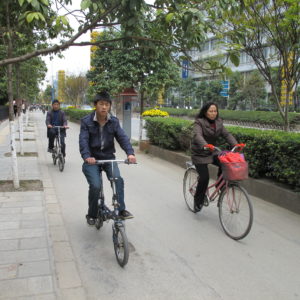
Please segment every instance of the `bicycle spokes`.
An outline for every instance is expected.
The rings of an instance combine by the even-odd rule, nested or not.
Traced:
[[[220,197],[219,204],[219,216],[221,224],[226,234],[232,238],[237,240],[241,239],[247,235],[250,231],[253,221],[253,209],[248,195],[246,191],[241,187],[237,184],[233,184],[226,187],[223,191]]]

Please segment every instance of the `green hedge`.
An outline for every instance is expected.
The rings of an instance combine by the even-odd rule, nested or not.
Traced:
[[[68,108],[70,109],[64,109],[65,113],[66,113],[70,120],[75,121],[80,121],[81,118],[91,113],[93,111],[91,110],[84,110],[72,108]]]
[[[184,150],[189,148],[190,143],[190,139],[189,135],[191,128],[192,122],[190,121],[177,118],[152,117],[151,117],[145,118],[146,122],[145,127],[147,130],[147,135],[151,143],[167,149],[174,150]]]
[[[288,133],[280,131],[272,131],[233,127],[226,127],[236,138],[240,142],[248,144],[244,152],[249,165],[249,173],[251,177],[260,178],[265,177],[277,180],[277,181],[288,184],[294,187],[300,187],[300,133]],[[146,123],[147,135],[151,143],[170,150],[188,151],[190,147],[190,142],[193,122],[177,118],[160,118],[146,118]],[[224,146],[224,141],[220,140],[218,144]]]
[[[253,122],[263,124],[274,125],[279,126],[283,126],[283,120],[278,112],[254,111],[244,111],[224,110],[220,110],[219,112],[222,119],[227,120],[237,121],[244,122]],[[191,110],[187,109],[165,108],[160,109],[167,112],[173,116],[182,116],[195,117],[199,112],[199,110],[193,109]],[[293,125],[300,124],[300,113],[289,112],[289,116],[290,124]]]

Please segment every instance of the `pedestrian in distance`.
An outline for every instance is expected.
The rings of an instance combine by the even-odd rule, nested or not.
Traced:
[[[61,150],[64,157],[66,156],[66,147],[65,142],[66,132],[66,128],[68,128],[68,124],[65,113],[60,108],[60,104],[59,100],[55,99],[52,103],[52,110],[48,111],[46,116],[47,136],[49,140],[48,143],[48,152],[52,153],[53,151],[55,138],[58,133],[58,129],[53,127],[56,126],[62,126],[65,128],[62,128],[60,133],[61,135]]]
[[[86,178],[89,185],[88,200],[88,213],[86,217],[88,225],[94,225],[97,214],[98,199],[102,183],[102,171],[105,171],[108,179],[112,177],[117,178],[116,183],[116,191],[118,196],[119,210],[119,214],[124,220],[134,217],[130,212],[126,210],[124,198],[124,181],[120,174],[117,163],[113,163],[113,171],[112,164],[97,165],[95,160],[108,160],[115,159],[115,147],[114,140],[115,138],[126,154],[129,163],[136,163],[134,151],[129,139],[120,125],[119,120],[110,113],[112,101],[108,92],[103,91],[95,95],[94,102],[95,111],[82,118],[81,123],[79,139],[80,152],[84,161],[83,163],[82,170]]]
[[[218,105],[212,102],[208,102],[202,107],[197,115],[194,123],[192,140],[191,153],[192,162],[193,162],[199,175],[198,182],[194,199],[194,212],[199,212],[203,207],[205,196],[209,181],[209,177],[208,164],[213,164],[219,167],[218,174],[218,178],[221,173],[221,166],[218,158],[218,154],[215,150],[215,146],[218,138],[223,137],[232,147],[237,146],[240,150],[246,145],[242,144],[238,144],[235,138],[226,129],[223,124],[223,120],[219,116]]]

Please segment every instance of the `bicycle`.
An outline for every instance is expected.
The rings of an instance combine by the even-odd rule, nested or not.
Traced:
[[[62,153],[61,144],[61,135],[60,130],[63,128],[67,128],[63,126],[54,126],[51,128],[57,128],[58,130],[57,134],[55,137],[54,147],[52,153],[53,164],[54,164],[55,166],[58,159],[58,164],[59,170],[62,172],[64,170],[65,160]]]
[[[207,206],[216,199],[219,198],[217,203],[220,223],[225,233],[231,238],[235,240],[239,240],[247,236],[251,229],[253,222],[253,207],[249,196],[246,190],[240,186],[239,181],[232,181],[224,179],[222,172],[216,182],[208,186],[203,205]],[[194,165],[189,161],[186,169],[183,181],[183,191],[186,204],[189,209],[194,212],[194,196],[195,194],[199,176]],[[215,147],[216,150],[222,152],[219,148]],[[235,147],[230,151],[234,152]]]
[[[116,178],[113,177],[108,179],[110,180],[112,191],[112,202],[113,210],[109,209],[105,204],[105,200],[103,188],[103,184],[101,185],[101,189],[99,195],[97,216],[95,222],[95,227],[99,230],[103,225],[104,221],[113,220],[112,229],[113,233],[112,237],[113,239],[114,249],[117,261],[122,268],[128,263],[129,255],[129,246],[127,236],[125,230],[125,224],[123,219],[119,215],[119,210],[118,195],[116,191]],[[123,163],[130,164],[128,160],[96,160],[96,164],[102,164],[111,163],[112,167],[112,175],[113,171],[114,163]]]

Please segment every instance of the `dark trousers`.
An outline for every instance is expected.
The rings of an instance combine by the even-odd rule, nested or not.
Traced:
[[[52,128],[48,129],[48,134],[49,142],[48,147],[49,149],[53,149],[54,147],[54,141],[57,134],[57,129],[55,128]],[[65,151],[66,147],[65,142],[65,136],[61,134],[60,139],[61,137],[61,147],[62,153],[65,157]]]
[[[89,185],[88,202],[89,206],[88,213],[89,216],[95,218],[97,215],[97,210],[99,195],[102,184],[102,170],[105,171],[107,178],[110,179],[113,175],[115,179],[116,177],[116,191],[118,198],[119,207],[119,211],[125,210],[124,195],[124,179],[120,176],[120,172],[117,163],[114,163],[113,170],[113,174],[112,173],[112,167],[111,162],[103,165],[92,165],[84,163],[82,167],[82,170],[87,180]]]
[[[195,164],[196,169],[199,175],[198,182],[195,195],[194,200],[197,205],[199,205],[203,204],[205,195],[209,182],[209,175],[208,164]],[[221,166],[217,156],[213,156],[213,164],[219,167],[218,174],[218,178],[221,173]]]

